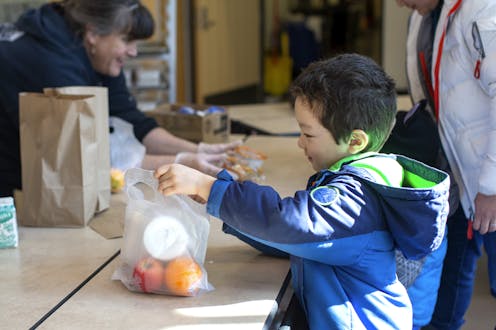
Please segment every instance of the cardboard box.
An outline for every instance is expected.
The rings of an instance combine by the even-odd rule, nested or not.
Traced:
[[[175,135],[193,142],[221,143],[229,141],[230,129],[230,119],[226,108],[221,112],[206,112],[210,105],[170,104],[164,104],[151,111],[147,111],[146,114],[155,119],[161,127]],[[196,112],[184,113],[185,107]]]

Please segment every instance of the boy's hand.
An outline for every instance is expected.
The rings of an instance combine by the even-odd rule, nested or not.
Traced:
[[[168,164],[160,167],[155,171],[155,177],[159,180],[159,184],[158,188],[159,192],[166,196],[174,194],[180,194],[198,196],[207,202],[211,188],[216,179],[195,169],[179,164]]]

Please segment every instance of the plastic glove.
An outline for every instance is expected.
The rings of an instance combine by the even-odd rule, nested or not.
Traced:
[[[242,140],[238,140],[230,143],[211,144],[200,142],[198,146],[198,153],[215,154],[220,154],[233,149],[243,144]]]
[[[181,152],[176,155],[175,162],[176,163],[188,166],[196,169],[207,174],[215,177],[222,169],[222,165],[225,161],[226,155],[222,153],[215,154],[199,153]]]

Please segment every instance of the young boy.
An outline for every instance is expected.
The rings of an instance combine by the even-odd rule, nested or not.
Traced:
[[[239,183],[234,181],[226,171],[221,172],[216,179],[190,168],[176,164],[162,166],[156,172],[160,190],[164,195],[179,194],[195,195],[207,201],[208,212],[251,239],[290,254],[294,290],[306,314],[310,329],[412,329],[412,309],[406,290],[398,280],[395,271],[395,248],[400,249],[407,258],[421,258],[439,245],[442,238],[447,211],[449,179],[445,173],[405,157],[377,154],[393,127],[396,110],[395,84],[374,61],[366,57],[354,54],[347,54],[311,64],[294,82],[291,91],[295,113],[301,132],[298,144],[317,173],[310,177],[306,190],[297,191],[294,196],[282,199],[274,189],[249,182]]]

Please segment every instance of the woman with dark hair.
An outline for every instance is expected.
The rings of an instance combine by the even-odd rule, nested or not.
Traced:
[[[21,189],[21,171],[19,141],[19,110],[18,93],[23,92],[41,92],[48,87],[81,86],[103,86],[108,88],[109,100],[109,115],[119,117],[133,125],[134,135],[146,148],[146,154],[141,164],[142,168],[153,169],[164,163],[177,162],[196,168],[208,174],[214,175],[220,170],[219,165],[223,158],[223,152],[239,144],[195,144],[179,138],[160,128],[154,120],[148,117],[137,108],[136,102],[128,90],[122,69],[126,60],[137,55],[137,40],[149,38],[154,32],[154,23],[151,14],[138,0],[64,0],[43,5],[36,9],[31,9],[21,15],[15,24],[10,26],[3,25],[0,35],[0,196],[11,196],[14,189]]]

